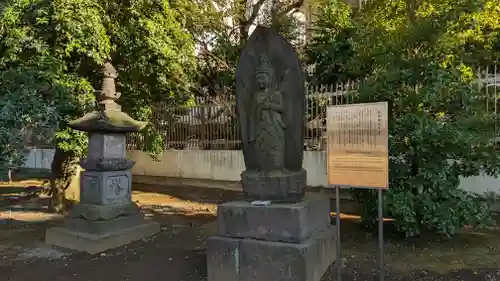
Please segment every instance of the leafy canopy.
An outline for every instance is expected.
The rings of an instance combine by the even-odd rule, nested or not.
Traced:
[[[2,112],[0,138],[1,164],[21,165],[25,142],[23,136],[27,127],[35,135],[50,132],[47,128],[56,128],[54,143],[58,149],[72,153],[77,159],[85,153],[86,136],[66,127],[67,122],[76,118],[93,109],[94,105],[93,89],[100,87],[100,69],[104,62],[111,61],[119,73],[118,88],[123,94],[119,102],[132,117],[145,121],[152,121],[152,104],[157,101],[184,102],[189,96],[189,89],[193,84],[196,72],[194,40],[183,24],[177,20],[176,14],[170,7],[168,1],[150,0],[97,0],[7,0],[0,12],[0,108]],[[162,139],[150,125],[144,132],[146,139],[141,147],[155,153],[163,148]]]

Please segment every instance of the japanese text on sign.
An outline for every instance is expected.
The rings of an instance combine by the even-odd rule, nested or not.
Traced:
[[[336,106],[328,107],[327,116],[328,156],[328,181],[330,185],[375,188],[388,188],[388,116],[387,103],[382,102],[378,103],[371,103]]]

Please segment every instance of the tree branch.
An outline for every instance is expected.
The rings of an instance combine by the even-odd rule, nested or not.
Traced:
[[[202,45],[203,50],[203,54],[208,56],[220,63],[223,66],[227,68],[231,68],[231,66],[222,58],[221,58],[213,53],[213,52],[209,50],[208,43],[202,40],[195,38],[195,39],[198,43]]]
[[[284,9],[283,14],[287,14],[293,10],[295,9],[299,9],[304,4],[304,0],[298,0],[292,4],[289,5]]]
[[[252,6],[252,12],[250,16],[244,21],[242,21],[240,25],[248,26],[252,24],[254,24],[253,23],[257,17],[260,10],[262,6],[265,2],[267,0],[259,0],[257,3]],[[302,1],[304,0],[300,0],[298,1]],[[244,2],[243,0],[242,2]]]

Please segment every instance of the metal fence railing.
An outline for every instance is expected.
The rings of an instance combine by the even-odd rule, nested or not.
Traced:
[[[198,97],[194,106],[177,106],[159,105],[154,112],[154,126],[157,132],[165,138],[165,149],[189,149],[234,150],[241,149],[239,124],[236,112],[235,95],[223,97]],[[344,83],[346,84],[330,85],[306,86],[307,91],[305,99],[305,113],[306,119],[304,147],[307,150],[324,150],[324,134],[326,130],[326,108],[333,104],[343,104],[349,101],[348,91],[355,88],[355,83]],[[130,150],[136,148],[138,141],[141,141],[138,135],[131,135],[128,142]]]
[[[486,111],[493,113],[497,116],[500,112],[500,70],[497,65],[493,65],[495,66],[488,67],[478,70],[477,75],[478,79],[477,81],[477,85],[481,91],[484,96]],[[500,135],[500,125],[499,121],[494,123],[494,128],[492,128],[492,134],[498,144],[498,142]]]
[[[156,129],[165,139],[165,149],[187,149],[236,150],[241,149],[239,134],[239,124],[236,116],[234,95],[229,97],[205,98],[198,98],[195,105],[189,107],[185,106],[158,106],[155,115],[154,125]],[[329,105],[350,104],[353,96],[349,93],[354,93],[358,86],[358,82],[348,82],[343,84],[329,85],[307,85],[305,100],[305,129],[304,150],[326,150],[326,110]],[[478,81],[477,86],[481,88],[485,98],[485,105],[488,110],[498,114],[500,108],[498,101],[500,91],[500,71],[496,66],[486,68],[478,71]],[[129,143],[131,149],[136,147],[134,141],[138,139],[131,135]],[[495,134],[500,132],[496,126]]]
[[[191,105],[177,106],[166,104],[157,104],[153,110],[153,125],[156,131],[164,138],[165,150],[171,149],[210,150],[241,150],[241,145],[238,119],[236,115],[235,99],[234,95],[214,97],[198,97]],[[353,90],[357,89],[359,83],[353,82],[333,85],[307,85],[305,101],[305,129],[304,150],[326,150],[326,110],[328,106],[351,103]],[[500,70],[495,66],[479,70],[477,84],[484,96],[486,109],[497,114],[500,109],[500,104],[498,100],[500,93]],[[128,138],[128,149],[136,149],[142,140],[139,134],[131,134]],[[495,126],[494,132],[497,137],[500,132],[500,127]],[[31,145],[43,145],[39,139]]]

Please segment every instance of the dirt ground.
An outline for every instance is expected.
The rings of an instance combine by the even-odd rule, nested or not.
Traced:
[[[205,239],[215,233],[215,216],[216,204],[242,197],[237,192],[185,187],[165,187],[149,185],[134,185],[133,199],[144,209],[144,213],[160,223],[163,231],[153,237],[93,256],[48,246],[43,243],[44,234],[46,227],[61,224],[61,216],[46,214],[43,198],[34,203],[14,202],[8,206],[4,205],[0,213],[0,280],[59,281],[65,280],[82,281],[141,281],[145,280],[198,281],[206,280]],[[404,241],[388,232],[385,244],[385,280],[468,281],[500,281],[500,230],[479,231],[464,229],[461,234],[452,239],[429,236]],[[342,259],[342,280],[353,280],[368,281],[377,280],[377,262],[376,237],[361,229],[355,216],[344,215],[341,223]],[[322,281],[336,281],[336,268],[332,266]],[[37,181],[25,181],[17,185],[37,185]]]

